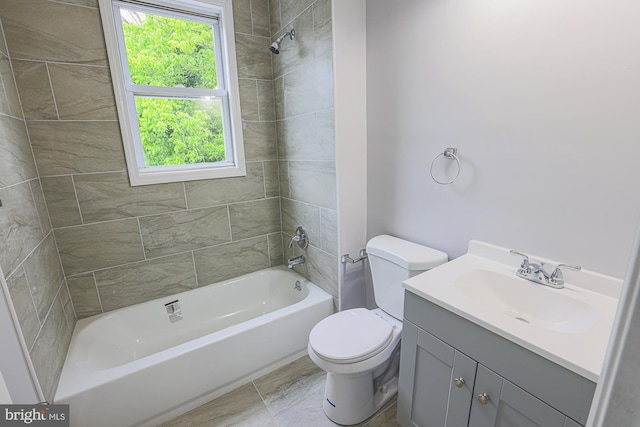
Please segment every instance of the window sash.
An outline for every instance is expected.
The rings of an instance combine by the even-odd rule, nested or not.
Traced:
[[[149,14],[159,15],[172,18],[199,22],[205,24],[212,26],[212,34],[214,38],[214,44],[216,65],[217,83],[218,85],[217,90],[225,91],[227,86],[225,70],[222,61],[223,54],[222,49],[222,40],[219,22],[211,18],[205,19],[194,17],[186,13],[166,12],[161,9],[134,5],[120,1],[113,1],[113,13],[116,26],[116,32],[119,48],[119,52],[125,80],[125,89],[129,90],[132,86],[139,87],[158,87],[156,86],[146,86],[134,84],[131,77],[121,16],[120,9],[124,8],[142,11]],[[177,89],[210,90],[202,88],[176,88]]]
[[[129,177],[132,186],[207,179],[246,176],[246,170],[239,96],[232,5],[229,0],[98,0],[105,36],[118,113]],[[199,22],[203,20],[214,27],[216,67],[218,75],[218,85],[217,89],[177,88],[133,85],[130,78],[127,79],[128,65],[122,64],[127,55],[123,45],[124,37],[117,34],[122,24],[118,7],[145,9],[151,13],[171,16]],[[139,159],[143,159],[135,100],[135,95],[164,97],[195,98],[203,96],[215,96],[223,101],[223,126],[228,162],[204,163],[180,166],[168,166],[140,167]]]
[[[221,100],[222,106],[223,133],[223,137],[225,145],[225,162],[188,164],[169,166],[151,166],[145,164],[144,153],[139,125],[136,103],[135,102],[136,96],[155,97],[165,99],[180,99],[197,100],[207,96],[170,96],[158,94],[154,94],[150,92],[141,92],[127,91],[125,94],[130,115],[131,124],[134,130],[133,134],[136,162],[139,172],[142,174],[163,170],[196,169],[227,167],[235,166],[238,161],[235,155],[233,141],[231,135],[231,121],[228,112],[230,107],[228,96],[212,96]]]
[[[190,3],[188,7],[176,8],[174,0],[155,0],[151,1],[139,0],[113,0],[114,5],[129,7],[135,6],[140,10],[145,9],[153,12],[164,11],[168,13],[173,13],[191,17],[193,21],[198,18],[206,20],[219,20],[219,16],[209,10],[210,4],[204,7],[192,1]]]
[[[144,95],[164,97],[182,97],[186,98],[209,97],[227,97],[229,93],[225,90],[219,90],[177,87],[157,86],[136,85],[129,82],[125,84],[125,89],[127,92],[131,92],[137,95]]]

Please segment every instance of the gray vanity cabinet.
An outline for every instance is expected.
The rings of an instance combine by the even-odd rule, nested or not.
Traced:
[[[468,427],[492,427],[496,426],[505,427],[564,427],[567,417],[483,366],[479,364],[476,380],[477,386],[475,392],[476,396],[472,404]],[[481,400],[479,396],[488,397]]]
[[[473,392],[477,363],[431,335],[410,323],[404,323],[402,344],[401,366],[411,366],[415,369],[403,369],[400,373],[400,383],[406,386],[399,391],[398,414],[401,425],[412,426],[454,427],[467,425]],[[400,404],[405,405],[400,411]]]
[[[595,383],[568,370],[449,311],[407,291],[405,295],[405,319],[403,328],[398,399],[398,420],[403,427],[578,427],[585,424],[595,389]]]

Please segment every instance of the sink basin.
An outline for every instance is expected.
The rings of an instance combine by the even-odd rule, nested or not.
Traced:
[[[592,328],[598,320],[598,310],[594,307],[569,295],[571,291],[554,289],[530,282],[516,277],[512,277],[490,270],[477,269],[466,272],[455,280],[454,284],[463,295],[471,299],[474,303],[487,309],[499,312],[519,321],[541,328],[566,333],[580,333]]]
[[[403,281],[405,289],[457,315],[595,382],[599,377],[617,306],[622,280],[584,269],[580,271],[567,271],[564,277],[565,285],[563,289],[555,289],[517,277],[516,272],[521,262],[521,258],[512,256],[509,249],[477,241],[471,241],[467,253],[447,263]],[[549,265],[557,265],[559,261],[532,256],[537,260]]]

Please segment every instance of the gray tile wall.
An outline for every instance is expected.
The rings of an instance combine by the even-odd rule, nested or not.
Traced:
[[[40,179],[38,175],[24,119],[23,111],[15,81],[15,73],[29,73],[32,90],[38,90],[43,84],[41,69],[26,70],[15,66],[18,61],[12,60],[5,41],[5,32],[15,34],[15,24],[7,12],[10,4],[3,2],[0,6],[0,243],[0,266],[7,282],[10,298],[18,318],[18,322],[46,400],[52,400],[75,322],[75,318],[57,249]],[[31,111],[24,111],[27,116]],[[10,34],[6,40],[11,40]]]
[[[7,42],[16,64],[16,79],[37,166],[69,289],[78,317],[85,317],[170,294],[282,263],[275,111],[273,94],[271,57],[266,47],[269,43],[268,0],[255,0],[234,4],[244,138],[248,172],[246,177],[133,187],[129,186],[97,1],[9,0],[5,8],[8,22]],[[242,262],[242,252],[248,247],[261,249],[252,252],[253,263]],[[26,156],[18,147],[14,147],[15,156]]]
[[[270,15],[272,40],[293,28],[297,37],[292,41],[287,38],[282,43],[279,55],[273,55],[273,84],[275,96],[282,223],[284,253],[286,258],[304,253],[307,262],[294,268],[338,299],[338,259],[337,236],[334,111],[333,94],[332,29],[330,0],[270,0]],[[288,248],[288,243],[298,225],[302,225],[309,235],[310,245],[305,251],[294,245],[294,251]]]

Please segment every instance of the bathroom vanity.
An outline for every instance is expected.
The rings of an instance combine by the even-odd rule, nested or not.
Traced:
[[[398,419],[403,426],[462,426],[485,427],[500,425],[523,427],[531,425],[529,419],[544,427],[575,427],[586,421],[595,388],[595,383],[562,367],[408,291],[405,296],[405,320],[403,328],[398,408]]]
[[[398,399],[398,421],[404,426],[469,427],[530,427],[576,427],[585,425],[602,364],[622,282],[617,279],[586,271],[566,275],[568,283],[564,289],[553,289],[518,278],[515,274],[520,260],[512,258],[507,250],[472,240],[468,254],[434,270],[405,281],[405,302]]]

